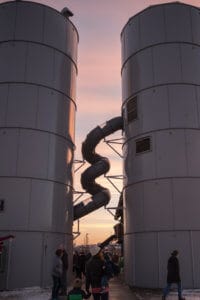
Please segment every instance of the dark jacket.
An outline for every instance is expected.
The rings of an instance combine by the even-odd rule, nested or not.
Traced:
[[[73,298],[77,299],[79,298],[80,300],[84,299],[88,299],[90,297],[91,293],[86,294],[85,291],[80,288],[73,288],[68,294],[68,295],[67,299],[69,300],[73,300]]]
[[[84,253],[80,253],[78,261],[79,267],[81,272],[85,273],[85,269],[86,257]]]
[[[62,263],[63,261],[63,268],[64,270],[68,270],[68,255],[66,251],[67,250],[63,250]]]
[[[177,283],[181,281],[180,277],[179,262],[177,257],[172,255],[169,259],[168,261],[167,270],[168,270],[167,277],[167,283]]]
[[[88,291],[91,285],[93,293],[96,289],[96,293],[97,292],[101,290],[101,280],[104,275],[106,275],[105,272],[105,265],[104,261],[100,259],[101,258],[97,256],[93,256],[87,261],[86,266],[86,291]]]

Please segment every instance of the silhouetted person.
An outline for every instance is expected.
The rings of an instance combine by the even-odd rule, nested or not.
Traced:
[[[164,289],[163,291],[163,295],[162,299],[165,300],[167,295],[169,294],[171,285],[174,283],[177,284],[178,290],[178,299],[180,300],[184,300],[186,299],[182,298],[182,291],[180,273],[179,262],[177,257],[178,255],[178,251],[176,250],[174,250],[171,254],[170,258],[168,259],[167,270],[167,285]]]
[[[61,285],[60,289],[61,289],[60,295],[67,295],[67,278],[68,262],[68,255],[64,247],[62,247],[61,250],[63,251],[62,260],[63,266],[63,270],[61,280]]]
[[[79,255],[78,251],[75,251],[73,255],[73,272],[75,273],[75,277],[79,277],[80,279],[80,275],[79,260]]]
[[[82,250],[79,255],[78,263],[79,265],[79,272],[78,277],[81,278],[82,278],[82,274],[83,275],[85,276],[85,272],[86,256],[85,254]]]
[[[61,249],[57,249],[55,253],[55,256],[53,261],[52,272],[53,283],[52,292],[52,300],[57,300],[58,298],[59,288],[60,290],[61,284],[61,279],[63,268],[62,257],[63,251]]]
[[[108,253],[104,253],[103,256],[104,262],[103,271],[104,269],[104,274],[101,279],[101,293],[105,293],[103,292],[106,291],[106,287],[108,286],[109,281],[113,276],[114,278],[114,270],[113,268],[114,264],[111,259]]]
[[[106,270],[105,263],[102,250],[99,246],[95,245],[90,247],[90,252],[92,256],[87,262],[86,265],[86,290],[89,294],[89,291],[90,287],[92,292],[93,298],[95,300],[108,300],[109,298],[109,286],[108,282],[106,282],[102,293],[102,282],[103,278],[106,274]]]

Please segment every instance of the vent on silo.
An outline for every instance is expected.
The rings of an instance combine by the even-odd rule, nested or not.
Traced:
[[[137,97],[134,97],[130,99],[127,103],[127,119],[128,123],[129,123],[137,119],[138,115],[137,110]]]
[[[143,153],[151,150],[151,141],[150,137],[146,137],[141,139],[136,140],[136,154]]]
[[[73,16],[73,14],[71,10],[70,10],[66,7],[62,9],[61,13],[64,17],[68,18]]]

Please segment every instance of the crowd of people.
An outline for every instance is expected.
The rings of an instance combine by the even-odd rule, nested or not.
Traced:
[[[67,300],[80,300],[89,298],[92,294],[94,300],[108,300],[109,294],[109,280],[120,273],[120,265],[122,268],[122,259],[120,259],[119,255],[110,253],[107,249],[103,249],[97,245],[89,246],[89,251],[85,252],[84,250],[79,251],[75,251],[73,257],[73,271],[75,279],[73,284],[73,288],[67,294],[67,278],[68,260],[68,256],[66,251],[62,245],[56,250],[54,259],[53,263],[52,276],[53,280],[52,295],[52,300],[57,300],[59,295],[67,295]],[[85,282],[85,291],[82,289],[83,279]]]
[[[67,300],[78,300],[87,299],[92,295],[94,300],[109,300],[109,280],[120,273],[120,270],[123,265],[122,258],[116,254],[112,254],[104,249],[97,245],[92,245],[87,253],[83,251],[75,251],[73,257],[73,271],[75,279],[73,284],[73,288],[67,293],[67,281],[68,259],[68,254],[62,245],[56,250],[53,263],[52,276],[53,280],[52,295],[52,300],[58,300],[58,295],[67,295]],[[185,300],[182,296],[182,291],[178,255],[178,251],[174,250],[168,260],[167,267],[167,284],[163,291],[162,299],[165,300],[170,291],[171,285],[175,283],[178,289],[178,300]],[[85,282],[85,291],[82,287],[83,279]]]

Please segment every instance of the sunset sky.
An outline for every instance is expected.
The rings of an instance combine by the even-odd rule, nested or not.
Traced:
[[[72,10],[75,16],[71,19],[77,28],[79,33],[80,39],[78,50],[78,66],[79,74],[77,80],[77,104],[78,108],[76,120],[76,133],[77,157],[81,157],[80,151],[82,142],[89,131],[98,125],[103,123],[113,117],[121,114],[121,77],[120,73],[121,65],[121,50],[120,33],[130,17],[151,5],[165,3],[174,1],[132,0],[75,0],[63,1],[51,1],[52,3],[61,2]],[[103,208],[81,219],[80,226],[81,236],[77,239],[77,243],[83,243],[85,234],[89,232],[89,242],[100,242],[113,233],[113,226],[116,222],[112,216]],[[117,175],[122,174],[122,160],[107,147],[104,142],[96,149],[99,153],[109,157],[111,164],[109,175]],[[99,178],[98,182],[110,189],[112,193],[112,199],[107,207],[116,207],[118,203],[119,193],[103,178]],[[196,6],[200,6],[200,0],[181,1]],[[119,189],[122,189],[122,180],[115,180],[114,183],[118,185]],[[110,139],[120,137],[121,133],[120,131],[113,136],[107,137]],[[75,176],[76,182],[75,187],[79,189],[79,177]]]
[[[75,15],[70,19],[76,27],[79,33],[78,58],[77,97],[76,132],[76,146],[75,159],[82,159],[81,154],[81,144],[90,130],[116,116],[121,115],[121,77],[120,73],[121,63],[121,52],[120,33],[130,17],[151,5],[176,1],[148,0],[36,0],[32,2],[42,3],[50,6],[60,11],[67,6]],[[113,233],[113,226],[116,222],[109,212],[102,208],[80,220],[80,229],[81,233],[80,237],[76,239],[76,243],[80,244],[84,243],[86,233],[88,233],[89,243],[94,243],[102,241]],[[122,174],[122,159],[107,147],[105,143],[101,143],[97,149],[98,154],[110,157],[111,169],[108,175],[118,175]],[[111,190],[112,199],[107,207],[116,207],[119,199],[119,194],[106,179],[101,178],[97,181]],[[79,180],[81,172],[85,169],[82,169],[75,174],[75,182],[74,189],[81,191],[82,189]],[[200,7],[200,0],[186,0],[180,2],[189,4]],[[119,189],[122,189],[122,181],[118,179],[113,182],[118,185]],[[110,139],[122,136],[120,131],[116,135],[107,137]],[[78,230],[76,221],[74,225],[74,231]],[[89,195],[84,195],[83,200]],[[0,0],[0,3],[5,2]]]

